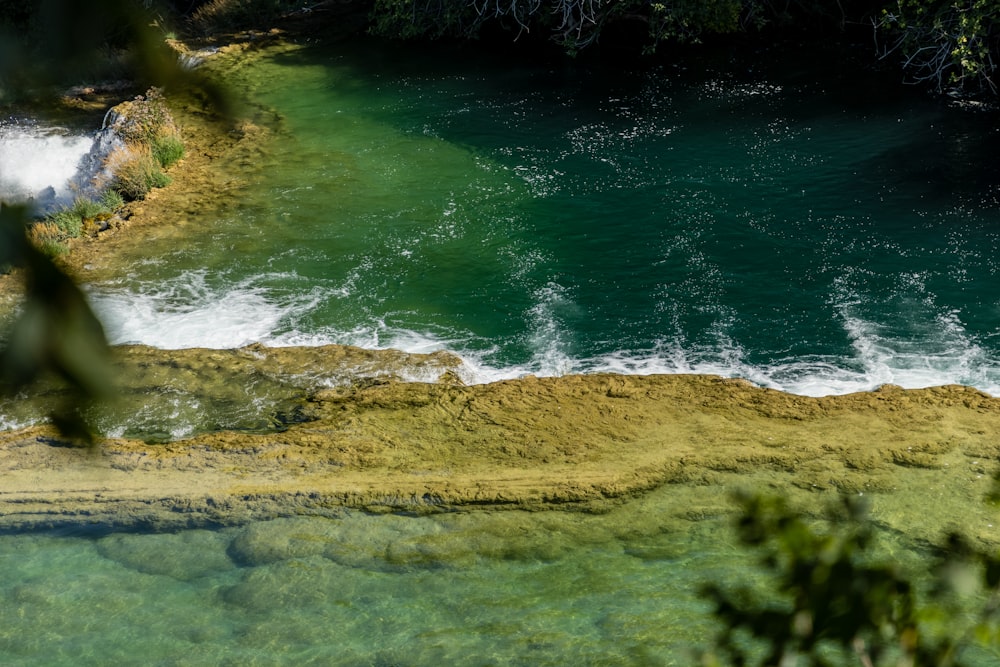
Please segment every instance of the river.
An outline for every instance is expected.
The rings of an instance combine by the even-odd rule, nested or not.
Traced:
[[[584,60],[555,62],[442,48],[400,48],[365,42],[332,48],[276,48],[229,74],[259,122],[276,136],[208,218],[184,216],[183,234],[157,234],[125,253],[121,274],[85,286],[113,342],[169,348],[344,344],[422,352],[449,350],[462,358],[457,374],[466,383],[573,373],[715,373],[794,393],[817,396],[873,389],[887,382],[916,388],[957,382],[1000,395],[1000,165],[995,115],[922,96],[846,65],[775,52],[630,68]],[[710,642],[709,606],[695,595],[700,582],[741,579],[746,560],[717,517],[640,531],[634,539],[609,530],[608,523],[643,524],[671,505],[671,496],[656,491],[607,518],[573,513],[497,513],[468,552],[421,560],[392,554],[452,529],[447,519],[346,514],[331,528],[328,519],[280,519],[275,523],[164,534],[0,536],[3,570],[0,651],[12,664],[107,664],[143,658],[149,664],[406,664],[693,664],[690,652]],[[175,404],[158,415],[157,431],[188,433],[200,416]],[[921,558],[897,535],[889,551],[903,561]],[[352,535],[351,547],[312,549],[302,544],[335,542]],[[104,430],[119,434],[133,417],[119,414]],[[264,534],[285,548],[278,557],[259,543]]]

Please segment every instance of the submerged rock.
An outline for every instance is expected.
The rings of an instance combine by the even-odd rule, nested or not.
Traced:
[[[630,535],[649,545],[637,558],[684,551],[665,537],[692,522],[718,518],[734,510],[728,494],[738,488],[781,493],[800,506],[817,508],[844,492],[870,497],[876,521],[930,542],[952,527],[988,544],[1000,543],[1000,525],[983,503],[1000,455],[1000,400],[958,385],[915,391],[889,387],[876,392],[821,398],[794,396],[732,380],[706,376],[578,376],[524,379],[477,386],[389,381],[328,388],[297,386],[276,370],[307,362],[327,371],[359,352],[348,350],[267,350],[162,352],[137,348],[128,351],[157,379],[158,356],[188,373],[230,364],[289,382],[285,388],[305,404],[309,420],[292,420],[277,431],[212,431],[156,445],[133,439],[104,439],[94,451],[59,447],[54,433],[42,427],[0,433],[0,472],[6,482],[0,500],[0,528],[98,525],[155,528],[243,523],[274,518],[267,528],[248,528],[227,549],[238,563],[260,564],[312,556],[366,569],[433,568],[489,557],[546,561],[590,535]],[[601,520],[559,523],[542,535],[525,530],[515,513],[488,516],[480,510],[527,510],[561,508],[597,513]],[[344,512],[344,508],[439,515],[432,523]],[[613,518],[624,502],[632,509],[627,522]]]
[[[191,581],[207,576],[232,569],[233,564],[225,552],[229,539],[225,533],[206,530],[187,530],[178,532],[158,534],[126,533],[115,533],[97,540],[97,551],[106,558],[113,560],[130,569],[147,574],[168,576],[183,581]]]

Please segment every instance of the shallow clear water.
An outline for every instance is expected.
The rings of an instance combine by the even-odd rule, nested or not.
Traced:
[[[321,555],[275,558],[274,562],[237,566],[226,551],[237,532],[191,531],[172,535],[113,535],[98,539],[17,536],[0,539],[0,559],[3,563],[0,657],[5,664],[42,665],[152,664],[179,665],[271,665],[470,664],[557,665],[572,661],[587,664],[691,664],[689,651],[703,644],[712,628],[704,614],[708,605],[696,598],[689,582],[731,565],[724,553],[710,552],[657,560],[623,556],[620,544],[583,547],[544,558],[516,557],[448,566],[398,566],[379,558],[347,565]],[[385,539],[374,522],[366,528],[374,541]]]
[[[173,347],[335,342],[423,351],[445,347],[464,356],[466,381],[605,370],[628,373],[699,371],[741,376],[767,386],[814,395],[869,389],[887,382],[911,387],[961,382],[1000,394],[1000,303],[996,291],[1000,242],[1000,138],[991,117],[877,87],[866,75],[817,69],[809,76],[768,64],[769,54],[747,72],[729,62],[631,71],[570,63],[548,64],[450,51],[418,54],[367,44],[335,52],[281,51],[240,72],[238,82],[281,134],[230,213],[186,227],[183,245],[172,239],[140,249],[127,277],[91,290],[115,340]]]
[[[290,518],[216,531],[192,530],[168,534],[112,534],[88,538],[41,535],[0,536],[0,663],[23,665],[428,665],[692,665],[697,652],[708,648],[717,629],[698,590],[705,584],[766,586],[767,580],[749,565],[754,555],[735,547],[726,522],[716,519],[689,521],[670,519],[670,506],[645,502],[640,512],[620,511],[609,518],[571,513],[472,512],[421,518],[348,512],[336,519]],[[888,551],[897,565],[911,566],[917,557],[893,540]]]

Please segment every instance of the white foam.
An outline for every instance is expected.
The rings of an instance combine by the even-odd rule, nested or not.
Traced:
[[[557,376],[573,372],[575,364],[571,354],[571,343],[572,335],[563,321],[563,317],[568,314],[575,314],[578,309],[570,297],[567,289],[556,283],[551,282],[534,292],[535,305],[527,311],[530,330],[528,343],[534,354],[529,366],[535,369],[535,374],[542,376]]]
[[[0,124],[0,199],[9,201],[44,200],[48,203],[68,203],[75,196],[70,187],[70,182],[76,174],[82,158],[88,153],[93,144],[93,137],[85,135],[72,134],[60,128],[46,128],[25,124]]]
[[[468,384],[486,383],[532,375],[545,376],[592,373],[649,374],[704,374],[744,378],[759,385],[800,395],[821,396],[871,390],[888,383],[913,388],[961,383],[1000,396],[1000,359],[977,342],[962,325],[960,313],[938,309],[927,295],[921,295],[917,308],[907,314],[906,327],[893,327],[866,319],[861,310],[868,300],[839,287],[832,304],[852,345],[848,354],[800,356],[753,363],[741,344],[729,336],[733,318],[720,317],[711,341],[694,344],[679,335],[642,350],[626,349],[593,356],[577,355],[571,323],[581,315],[568,289],[552,282],[534,291],[534,304],[525,312],[528,328],[520,342],[528,345],[530,356],[522,362],[505,362],[502,342],[486,340],[466,331],[456,331],[428,325],[422,331],[412,326],[413,313],[388,314],[345,328],[298,329],[297,325],[326,300],[344,298],[351,290],[314,287],[307,295],[267,288],[268,276],[229,285],[213,286],[207,271],[194,271],[157,285],[133,291],[110,287],[92,288],[89,295],[113,343],[139,343],[167,349],[191,347],[234,348],[258,342],[273,346],[351,345],[369,349],[391,349],[424,354],[446,349],[463,359],[457,375]],[[406,379],[425,382],[436,378],[418,374]]]
[[[17,419],[6,415],[0,414],[0,431],[13,430],[19,430],[36,424],[41,422],[41,418],[35,419]]]
[[[256,342],[271,342],[275,331],[293,315],[310,311],[315,305],[317,296],[311,293],[282,299],[263,286],[259,280],[250,280],[223,287],[212,286],[206,271],[193,271],[154,287],[144,287],[140,292],[102,287],[88,289],[88,296],[95,311],[103,322],[109,341],[113,344],[142,344],[165,349],[178,349],[198,347],[221,349],[237,348]]]

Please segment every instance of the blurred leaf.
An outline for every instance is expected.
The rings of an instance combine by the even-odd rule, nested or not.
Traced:
[[[24,231],[27,210],[22,206],[0,205],[0,233],[8,256],[24,270],[26,283],[23,310],[9,332],[5,346],[0,355],[0,376],[4,390],[11,392],[20,391],[45,374],[53,374],[63,379],[71,389],[70,404],[53,409],[50,419],[65,435],[90,441],[90,434],[81,411],[90,401],[109,398],[113,391],[108,348],[102,326],[91,310],[78,286],[47,257],[36,249],[27,241]]]
[[[947,535],[942,545],[940,562],[929,566],[923,576],[937,581],[921,600],[914,582],[891,563],[877,564],[871,550],[874,536],[871,522],[856,501],[847,499],[831,512],[829,532],[819,533],[804,516],[789,509],[783,499],[744,495],[738,498],[743,510],[735,526],[744,546],[760,556],[760,567],[777,581],[773,590],[766,596],[742,586],[730,589],[711,583],[701,593],[715,605],[715,616],[724,624],[704,664],[759,665],[825,665],[829,664],[962,666],[964,649],[977,642],[996,646],[998,639],[997,613],[1000,561],[960,534]],[[830,661],[837,648],[844,662]]]
[[[138,88],[143,90],[154,86],[176,91],[199,92],[225,117],[231,117],[231,102],[223,87],[198,72],[182,66],[176,53],[166,45],[159,19],[149,9],[150,4],[132,0],[38,0],[33,7],[33,29],[28,35],[16,33],[11,27],[0,26],[0,101],[4,96],[29,94],[33,97],[52,97],[58,95],[58,89],[92,78],[112,53],[128,55],[123,62],[130,67],[130,76]]]
[[[2,25],[11,12],[0,15],[0,98],[28,96],[38,98],[57,95],[59,86],[78,83],[98,70],[99,63],[109,60],[110,54],[126,54],[135,85],[144,89],[153,86],[200,95],[223,119],[232,119],[230,100],[223,87],[195,71],[182,67],[176,53],[166,46],[157,18],[149,10],[152,3],[135,0],[38,0],[18,8],[17,21]],[[82,412],[91,401],[108,399],[112,392],[112,378],[108,347],[102,327],[76,283],[27,240],[26,227],[32,218],[27,207],[0,204],[0,271],[18,266],[25,278],[25,296],[21,314],[8,333],[5,346],[0,355],[0,388],[14,393],[51,374],[63,380],[71,390],[66,404],[52,410],[49,418],[65,435],[90,441],[90,432]]]

